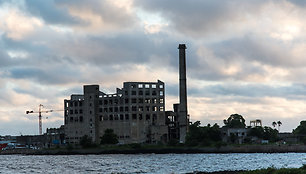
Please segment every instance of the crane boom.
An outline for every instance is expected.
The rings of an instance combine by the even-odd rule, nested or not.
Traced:
[[[40,104],[39,107],[38,111],[32,111],[34,110],[28,111],[26,111],[26,114],[38,113],[39,115],[38,114],[39,126],[39,135],[42,135],[42,117],[41,113],[46,113],[58,111],[64,111],[62,110],[42,110],[43,106],[44,105]]]

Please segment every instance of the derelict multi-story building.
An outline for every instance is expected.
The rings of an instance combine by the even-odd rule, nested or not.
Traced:
[[[113,129],[115,133],[118,137],[119,143],[127,144],[128,143],[156,143],[160,141],[167,141],[168,133],[165,116],[165,96],[164,83],[158,80],[158,82],[125,82],[122,89],[117,89],[116,94],[107,94],[99,90],[99,85],[84,85],[84,95],[71,95],[70,100],[65,100],[65,124],[66,142],[73,144],[78,144],[82,136],[87,135],[91,137],[98,144],[106,129]]]
[[[125,82],[122,89],[117,89],[116,94],[107,94],[99,90],[99,85],[84,85],[84,94],[80,95],[71,95],[70,100],[65,100],[64,103],[65,115],[64,115],[66,142],[72,144],[79,144],[81,137],[85,135],[90,136],[95,143],[99,143],[106,129],[113,129],[115,134],[118,136],[119,143],[125,144],[134,143],[151,143],[164,142],[170,139],[176,139],[183,143],[185,142],[185,138],[188,131],[189,119],[187,111],[187,98],[186,71],[185,44],[180,44],[178,48],[179,50],[179,77],[180,103],[174,105],[173,111],[165,111],[165,86],[162,81],[152,82]]]

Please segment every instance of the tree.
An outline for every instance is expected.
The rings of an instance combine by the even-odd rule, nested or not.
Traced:
[[[189,130],[186,136],[186,144],[190,146],[194,146],[198,145],[201,140],[202,139],[204,135],[203,135],[200,127],[200,123],[201,125],[200,121],[197,121],[195,122],[189,126]]]
[[[118,138],[117,136],[112,129],[106,129],[104,132],[104,134],[101,138],[101,144],[117,144],[118,142]]]
[[[301,121],[299,126],[295,129],[293,131],[294,134],[299,135],[306,135],[306,121],[304,120],[305,121]]]
[[[244,117],[238,114],[233,114],[226,120],[224,120],[224,123],[226,127],[233,128],[244,128],[246,127],[245,120],[246,119],[242,118]]]
[[[271,142],[273,142],[277,141],[278,136],[278,132],[277,130],[270,127],[264,126],[266,127],[262,127],[258,126],[257,127],[251,128],[248,134],[248,136],[259,137],[257,138],[268,140]]]
[[[249,130],[248,136],[258,137],[259,138],[263,138],[264,134],[264,130],[263,127],[259,126],[255,127],[254,127]]]
[[[270,127],[265,126],[263,129],[264,129],[263,139],[268,140],[271,142],[273,142],[277,141],[278,137],[278,132],[277,130]]]
[[[299,126],[295,129],[293,130],[293,134],[294,134],[299,136],[299,141],[302,141],[305,145],[306,143],[306,121],[304,120],[305,121],[301,121]]]
[[[93,143],[91,137],[87,136],[89,135],[86,135],[82,136],[80,140],[80,144],[82,147],[83,148],[88,148],[93,146]]]
[[[272,123],[273,128],[274,127],[275,128],[277,124],[274,120]]]
[[[212,127],[208,127],[207,125],[208,129],[208,134],[210,139],[216,142],[219,141],[221,141],[222,137],[221,139],[221,133],[219,125],[215,123]]]
[[[220,127],[216,124],[215,124],[212,126],[209,124],[206,126],[201,127],[200,124],[201,124],[200,121],[197,121],[195,122],[189,126],[189,130],[186,136],[186,145],[191,146],[195,146],[199,145],[204,146],[208,146],[214,143],[221,141],[221,134]]]
[[[280,129],[281,124],[282,126],[282,122],[280,121],[277,122],[278,128],[278,132]]]

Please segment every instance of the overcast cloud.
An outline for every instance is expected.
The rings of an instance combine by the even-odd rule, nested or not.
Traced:
[[[305,118],[306,88],[306,35],[305,29],[306,3],[295,0],[234,0],[230,1],[212,0],[192,0],[188,1],[178,0],[117,0],[91,0],[87,1],[77,0],[50,0],[38,1],[32,0],[0,1],[0,134],[38,134],[38,122],[35,115],[26,115],[25,110],[36,110],[39,104],[44,104],[46,109],[63,109],[63,100],[69,98],[71,94],[81,93],[83,84],[99,84],[102,91],[112,93],[126,81],[155,81],[159,79],[165,82],[167,99],[166,104],[168,110],[172,109],[172,104],[178,102],[178,52],[177,47],[179,43],[187,43],[188,105],[192,121],[200,120],[204,125],[217,123],[222,126],[222,120],[234,113],[242,114],[248,122],[253,119],[262,119],[264,124],[270,126],[273,121],[283,121],[281,131],[291,131]],[[44,115],[50,119],[43,119],[43,128],[60,126],[63,122],[63,113],[57,112]]]

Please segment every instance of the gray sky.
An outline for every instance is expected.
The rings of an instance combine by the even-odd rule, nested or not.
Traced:
[[[38,134],[38,122],[37,115],[26,115],[25,110],[37,110],[40,103],[47,109],[62,109],[64,99],[68,99],[72,93],[82,93],[82,84],[99,84],[103,92],[114,92],[117,87],[121,88],[124,81],[164,81],[166,85],[166,104],[168,110],[172,109],[172,104],[178,102],[178,44],[184,42],[187,46],[188,106],[192,121],[200,120],[203,125],[217,123],[222,126],[222,120],[235,113],[243,115],[247,122],[254,119],[262,119],[264,125],[271,126],[272,121],[282,121],[281,131],[292,131],[306,115],[306,58],[306,36],[305,28],[306,2],[295,0],[188,0],[115,0],[45,0],[41,1],[31,0],[0,0],[0,135]],[[44,114],[43,129],[63,125],[63,112]]]

